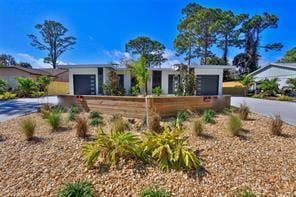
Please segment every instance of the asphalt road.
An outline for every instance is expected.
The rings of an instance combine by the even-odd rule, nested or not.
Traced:
[[[241,103],[246,103],[249,107],[252,112],[266,116],[274,116],[278,114],[280,114],[282,120],[289,124],[294,125],[296,125],[296,102],[276,101],[263,99],[259,99],[246,97],[231,97],[231,105],[237,107],[239,107]]]
[[[37,111],[43,103],[56,104],[58,104],[58,100],[56,96],[49,96],[51,97],[33,98],[14,99],[12,100],[0,101],[0,122],[1,122],[17,117],[32,113]]]

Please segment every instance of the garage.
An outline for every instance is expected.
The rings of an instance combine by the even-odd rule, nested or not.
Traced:
[[[196,94],[199,95],[218,95],[219,77],[219,75],[197,75],[196,78],[196,87],[197,89]]]
[[[73,75],[74,93],[76,95],[96,95],[96,75],[89,75],[85,74],[83,75]]]

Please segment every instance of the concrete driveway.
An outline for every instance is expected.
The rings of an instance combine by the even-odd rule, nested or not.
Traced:
[[[56,96],[49,96],[51,97],[33,98],[26,98],[3,101],[0,101],[0,122],[2,122],[16,117],[21,116],[35,112],[39,109],[42,104],[47,103],[55,105],[58,104],[58,100]]]
[[[258,99],[246,97],[231,97],[231,105],[237,107],[239,107],[241,103],[246,103],[249,107],[252,112],[266,116],[274,116],[278,114],[280,114],[283,121],[293,125],[296,125],[296,103],[281,101],[277,101],[261,99]]]

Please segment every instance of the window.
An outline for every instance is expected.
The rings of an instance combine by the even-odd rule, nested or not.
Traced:
[[[161,88],[161,83],[162,79],[161,74],[162,76],[162,71],[153,71],[152,82],[152,88],[159,87]]]

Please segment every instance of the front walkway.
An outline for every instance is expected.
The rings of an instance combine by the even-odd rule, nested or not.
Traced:
[[[34,98],[26,98],[16,99],[12,100],[0,101],[0,122],[2,122],[16,117],[21,116],[32,113],[37,111],[43,103],[47,103],[55,105],[58,104],[58,100],[56,96],[48,96],[50,97]]]
[[[293,125],[296,125],[296,103],[281,101],[276,101],[263,99],[259,99],[247,97],[231,97],[231,105],[237,107],[239,107],[241,103],[246,103],[249,107],[252,112],[263,115],[268,116],[274,116],[278,114],[280,114],[283,121]]]

